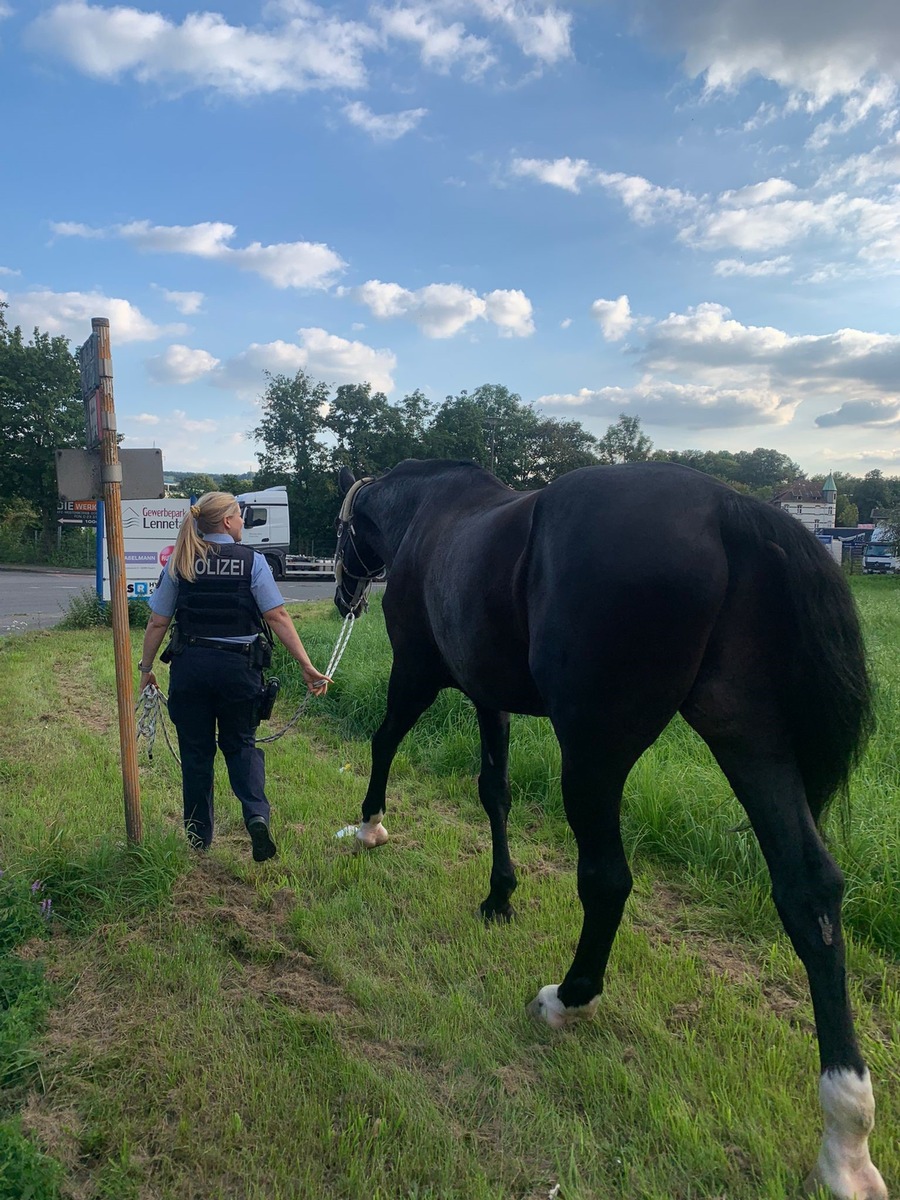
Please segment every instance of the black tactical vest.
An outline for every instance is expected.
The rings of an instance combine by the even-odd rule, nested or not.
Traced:
[[[251,591],[254,550],[235,543],[209,543],[207,556],[195,559],[195,581],[191,582],[179,577],[175,617],[180,637],[225,638],[249,636],[263,631],[262,619]]]

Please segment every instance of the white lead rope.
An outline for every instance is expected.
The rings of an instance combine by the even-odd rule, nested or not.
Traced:
[[[148,684],[144,689],[135,706],[138,739],[145,737],[148,750],[148,757],[152,761],[157,726],[161,725],[167,746],[180,767],[180,760],[171,742],[163,707],[168,705],[167,698],[158,685]],[[348,613],[344,620],[336,644],[324,674],[332,679],[347,646],[356,620],[352,613]],[[291,719],[278,733],[262,738],[255,739],[255,744],[271,743],[281,738],[296,724],[312,699],[317,698],[314,692],[308,691]]]

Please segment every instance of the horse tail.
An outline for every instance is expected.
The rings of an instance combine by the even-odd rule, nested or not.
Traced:
[[[784,671],[775,684],[788,725],[811,813],[818,823],[835,794],[847,802],[849,776],[861,756],[873,727],[873,699],[861,629],[852,593],[840,567],[812,534],[795,518],[772,506],[728,490],[722,497],[722,536],[729,559],[739,547],[752,547],[756,560],[761,553],[775,570],[775,593],[781,604],[780,619],[777,623],[778,651]]]

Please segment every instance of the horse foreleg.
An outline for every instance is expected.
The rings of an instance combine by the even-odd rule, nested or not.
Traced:
[[[480,911],[485,920],[510,920],[515,913],[508,900],[518,883],[510,856],[507,835],[507,821],[511,803],[508,775],[509,714],[476,706],[481,736],[481,769],[478,781],[479,796],[490,823],[492,842],[492,865],[489,894],[480,906]]]
[[[841,930],[842,873],[823,845],[810,813],[797,768],[783,757],[763,757],[751,743],[737,750],[733,740],[725,747],[707,740],[750,818],[771,874],[773,899],[785,929],[807,972],[815,1017],[821,1068],[819,1095],[824,1118],[824,1136],[816,1164],[805,1185],[810,1193],[823,1186],[838,1200],[887,1200],[887,1189],[869,1154],[868,1137],[874,1127],[874,1101],[871,1080],[856,1039],[846,980],[844,943]]]
[[[436,697],[440,685],[423,679],[418,675],[412,678],[395,660],[389,683],[386,715],[381,725],[372,738],[370,779],[362,808],[362,821],[356,833],[357,844],[363,849],[372,849],[388,841],[388,834],[383,824],[387,783],[391,765],[401,741]]]
[[[583,910],[582,932],[573,962],[562,984],[544,986],[528,1007],[529,1014],[557,1028],[592,1017],[599,1001],[609,954],[633,883],[620,835],[620,808],[623,785],[631,763],[624,769],[601,752],[595,742],[579,737],[576,743],[560,734],[562,753],[562,791],[567,817],[576,839],[578,850],[577,887]]]

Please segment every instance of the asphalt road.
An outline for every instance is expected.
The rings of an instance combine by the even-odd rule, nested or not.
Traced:
[[[93,572],[78,573],[37,570],[26,571],[0,570],[0,636],[53,625],[62,619],[71,599],[81,591],[94,588],[95,577]],[[334,582],[298,582],[280,581],[279,588],[287,601],[306,601],[333,598],[335,586]]]

